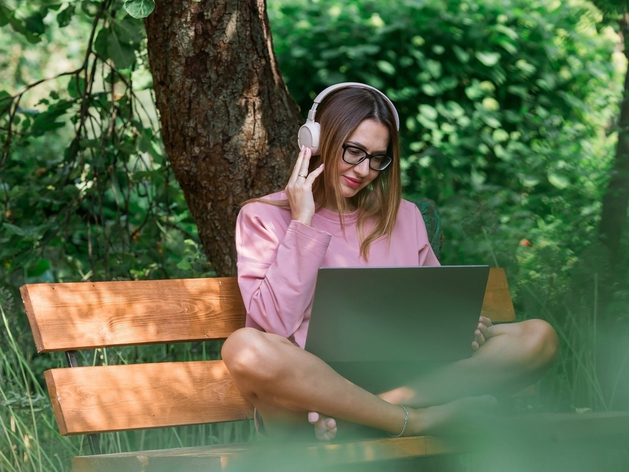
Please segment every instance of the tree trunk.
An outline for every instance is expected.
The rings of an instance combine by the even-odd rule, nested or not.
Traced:
[[[247,199],[261,196],[284,186],[297,148],[296,138],[300,120],[296,104],[289,95],[276,63],[264,0],[221,0],[194,2],[157,0],[155,10],[145,21],[147,31],[149,60],[160,117],[165,148],[196,224],[205,253],[219,276],[236,275],[236,260],[234,238],[236,217],[240,206]]]
[[[626,228],[629,197],[629,67],[625,77],[623,97],[620,108],[620,116],[618,126],[618,139],[614,161],[611,172],[611,176],[602,203],[602,216],[599,229],[599,233],[604,244],[609,248],[611,266],[616,267],[620,261],[619,257],[624,260],[621,256],[620,248],[623,232]],[[624,54],[629,60],[629,15],[625,14],[620,23],[620,30],[624,45]]]

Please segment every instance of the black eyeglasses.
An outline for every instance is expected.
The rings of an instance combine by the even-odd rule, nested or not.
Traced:
[[[392,158],[385,154],[372,155],[360,148],[350,145],[344,144],[342,145],[343,151],[342,158],[344,162],[353,165],[358,165],[366,159],[369,159],[369,167],[373,170],[379,171],[383,170],[392,162]]]

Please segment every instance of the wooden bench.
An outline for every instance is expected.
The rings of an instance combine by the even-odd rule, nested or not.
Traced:
[[[300,443],[284,449],[259,442],[251,443],[99,455],[95,433],[252,419],[252,407],[237,391],[223,362],[221,360],[78,367],[75,351],[120,346],[214,340],[222,340],[245,323],[245,310],[235,277],[201,279],[34,284],[20,288],[38,352],[65,351],[70,367],[48,370],[45,377],[61,435],[89,434],[95,455],[74,457],[72,471],[121,471],[263,470],[246,466],[252,460],[259,466],[266,457],[272,464],[278,454],[295,454],[310,464],[333,464],[425,456],[452,452],[459,447],[443,438],[427,437],[367,439],[343,443]],[[505,274],[502,269],[491,269],[482,313],[495,321],[514,321],[515,315]],[[626,416],[616,421],[616,429],[626,431],[629,423]]]

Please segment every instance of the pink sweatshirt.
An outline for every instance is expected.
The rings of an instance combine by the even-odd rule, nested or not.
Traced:
[[[340,227],[339,214],[322,208],[315,213],[311,227],[292,220],[290,210],[259,202],[249,203],[242,208],[237,221],[236,236],[238,280],[247,312],[246,326],[252,327],[283,336],[303,348],[306,340],[317,273],[319,267],[396,267],[439,264],[430,245],[421,213],[413,203],[402,200],[391,239],[381,238],[371,243],[368,262],[361,258],[356,225],[357,212],[344,215],[345,235]],[[286,199],[285,192],[278,192],[264,198],[276,200]]]

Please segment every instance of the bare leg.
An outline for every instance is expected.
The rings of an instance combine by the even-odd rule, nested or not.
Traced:
[[[392,403],[401,403],[418,408],[441,404],[466,396],[485,393],[510,395],[536,382],[557,357],[558,339],[553,327],[541,320],[530,320],[518,323],[491,326],[487,331],[486,342],[470,358],[454,363],[423,378],[412,381],[406,386],[381,394],[380,397]]]
[[[295,346],[282,337],[246,328],[235,332],[224,344],[222,355],[238,389],[260,412],[269,427],[281,423],[306,423],[307,412],[314,411],[324,415],[398,434],[404,422],[404,412],[394,404],[403,403],[420,409],[409,409],[408,434],[423,434],[436,429],[454,415],[470,410],[481,409],[492,404],[491,397],[467,398],[450,403],[456,399],[509,386],[515,390],[534,382],[555,357],[557,341],[554,331],[546,323],[535,320],[514,325],[489,327],[486,343],[470,358],[456,363],[424,379],[413,381],[410,372],[408,386],[375,396],[346,380],[318,358]],[[442,407],[426,407],[446,404]]]
[[[223,345],[222,356],[239,391],[259,410],[268,426],[272,429],[274,420],[289,422],[305,422],[310,411],[391,432],[399,432],[404,422],[404,413],[400,408],[373,395],[340,376],[325,363],[313,355],[295,346],[283,337],[258,331],[254,329],[244,328],[233,333]]]

